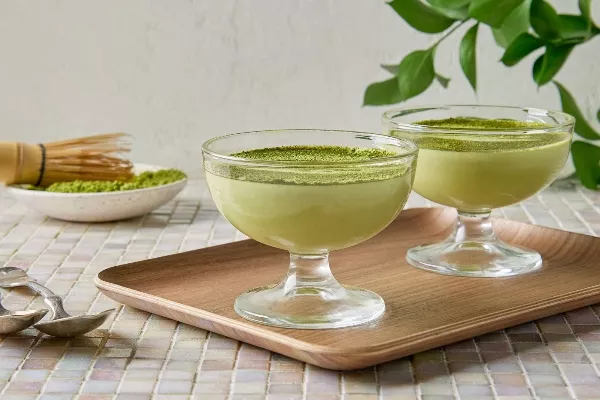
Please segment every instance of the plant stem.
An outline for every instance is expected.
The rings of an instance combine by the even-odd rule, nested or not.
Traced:
[[[468,19],[462,20],[457,24],[454,25],[451,29],[444,33],[444,35],[439,38],[434,44],[431,48],[433,49],[435,48],[443,41],[455,31],[463,25],[470,20],[470,18]]]

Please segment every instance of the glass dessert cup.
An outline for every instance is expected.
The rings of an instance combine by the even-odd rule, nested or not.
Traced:
[[[532,108],[489,106],[468,106],[464,105],[389,110],[382,115],[385,134],[414,141],[419,148],[419,153],[414,188],[416,192],[430,201],[457,209],[458,219],[453,233],[441,243],[428,244],[409,249],[406,260],[415,267],[443,274],[474,277],[502,277],[522,274],[539,269],[542,265],[542,256],[535,251],[510,245],[500,240],[494,232],[490,215],[493,209],[516,204],[534,195],[547,186],[558,176],[568,157],[575,120],[568,114]]]
[[[411,191],[418,148],[411,142],[383,135],[344,131],[316,130],[282,130],[239,133],[211,139],[203,145],[204,164],[209,191],[219,210],[232,225],[249,237],[266,245],[289,251],[290,259],[288,273],[278,285],[256,288],[242,294],[236,299],[234,308],[239,315],[256,323],[289,328],[312,329],[340,328],[367,323],[376,319],[384,313],[385,303],[379,295],[365,289],[343,286],[333,277],[328,260],[329,252],[353,246],[374,236],[390,224],[402,210]],[[375,158],[359,159],[336,158],[336,149],[356,148],[361,152],[385,152]],[[249,158],[248,152],[273,151],[283,147],[283,157]],[[326,152],[315,160],[317,152]]]

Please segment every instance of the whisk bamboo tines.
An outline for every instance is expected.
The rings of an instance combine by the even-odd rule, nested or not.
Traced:
[[[42,144],[31,144],[15,142],[0,142],[0,182],[7,184],[30,184],[38,186],[47,186],[56,182],[64,182],[76,180],[126,180],[132,177],[132,163],[119,155],[130,151],[129,135],[122,133],[108,133]]]

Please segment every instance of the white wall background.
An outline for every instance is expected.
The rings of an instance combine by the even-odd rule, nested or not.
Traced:
[[[1,0],[0,9],[0,140],[46,141],[100,132],[125,131],[136,136],[133,160],[182,168],[192,175],[201,176],[201,142],[213,136],[245,130],[293,127],[321,127],[379,131],[379,115],[386,107],[361,107],[363,93],[368,83],[388,77],[378,64],[397,62],[410,51],[428,46],[437,36],[416,33],[381,0]],[[490,103],[559,108],[557,89],[550,85],[538,91],[529,76],[533,55],[516,68],[508,69],[497,62],[502,53],[484,27],[479,35],[479,92],[476,97],[459,71],[457,43],[463,32],[458,31],[438,50],[437,70],[453,79],[447,91],[437,85],[404,105],[440,103]],[[600,38],[575,52],[558,77],[575,95],[590,119],[600,106]],[[553,1],[560,11],[576,11],[576,0]],[[594,1],[594,17],[600,22],[600,1]]]

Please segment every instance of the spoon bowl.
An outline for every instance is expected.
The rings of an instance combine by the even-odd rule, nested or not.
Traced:
[[[6,335],[18,332],[28,328],[42,319],[47,314],[48,310],[46,309],[42,309],[40,310],[16,311],[10,311],[7,313],[0,313],[0,335]]]
[[[48,311],[47,309],[19,311],[10,311],[3,307],[1,303],[1,294],[0,297],[0,335],[6,335],[18,332],[28,328],[42,319]]]
[[[38,323],[34,325],[34,328],[45,334],[58,337],[75,337],[89,332],[101,326],[107,319],[113,311],[113,308],[99,313],[82,315],[80,316],[72,316]]]
[[[27,286],[27,283],[31,280],[25,271],[19,268],[13,267],[5,267],[0,269],[0,287],[4,287],[7,288],[12,287]]]

